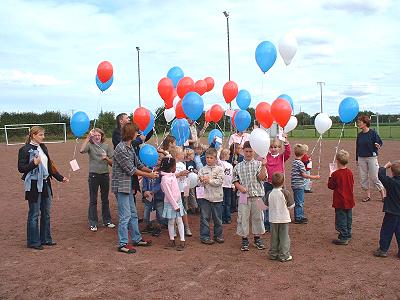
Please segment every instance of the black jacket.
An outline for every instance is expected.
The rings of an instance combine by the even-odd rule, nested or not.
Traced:
[[[29,161],[30,157],[29,150],[36,150],[38,147],[31,144],[26,144],[19,149],[18,158],[18,171],[23,174],[21,179],[24,180],[28,173],[37,168],[33,161]],[[52,192],[50,179],[53,177],[57,180],[61,182],[64,178],[57,170],[55,166],[48,153],[48,150],[45,144],[39,144],[48,159],[48,170],[49,174],[48,178],[44,181],[44,186],[48,185],[50,188],[51,194]],[[25,199],[31,201],[37,201],[38,195],[36,180],[32,180],[31,187],[31,191],[25,193]],[[44,194],[46,195],[47,190],[44,188]]]
[[[384,167],[380,167],[378,173],[379,179],[385,188],[387,194],[384,200],[383,211],[395,215],[400,216],[400,176],[390,177],[386,175],[386,170]]]

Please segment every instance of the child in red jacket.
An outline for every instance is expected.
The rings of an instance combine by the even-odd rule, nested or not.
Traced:
[[[328,188],[333,190],[333,203],[332,205],[335,209],[335,229],[339,232],[338,239],[333,240],[332,242],[337,245],[347,245],[351,239],[352,235],[352,209],[355,205],[354,196],[353,194],[354,180],[351,170],[346,167],[349,160],[349,153],[344,150],[339,150],[336,156],[337,170],[331,173],[328,182]]]

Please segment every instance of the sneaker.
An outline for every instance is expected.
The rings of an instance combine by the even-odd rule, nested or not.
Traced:
[[[45,248],[41,245],[37,245],[39,246],[28,246],[28,248],[29,248],[37,250],[42,250]]]
[[[290,255],[286,258],[280,259],[280,262],[287,262],[292,260],[294,258]]]
[[[152,237],[153,236],[157,237],[161,235],[161,229],[159,228],[155,228],[152,233]]]
[[[205,240],[201,240],[201,243],[208,245],[210,245],[214,244],[214,241],[210,239],[203,239]]]
[[[374,251],[373,255],[377,257],[387,258],[386,257],[388,256],[387,251],[384,251],[379,248],[375,251]]]
[[[313,193],[313,191],[311,190],[306,190],[303,192],[308,193]]]
[[[214,241],[220,244],[224,243],[224,239],[221,237],[217,237],[213,239],[215,240]]]
[[[260,239],[262,238],[255,238],[254,241],[254,246],[259,250],[264,250],[265,248],[265,246],[262,240]]]
[[[302,224],[307,224],[308,222],[308,218],[304,217],[300,220],[302,220]]]
[[[92,232],[96,232],[98,230],[97,226],[90,226],[90,229]]]
[[[181,241],[180,243],[176,248],[177,251],[183,251],[186,246],[186,245],[185,241]]]
[[[152,233],[153,232],[153,228],[150,224],[148,225],[143,229],[142,228],[141,233],[148,234]]]
[[[308,219],[307,218],[304,218],[300,219],[295,219],[294,223],[297,224],[306,224],[308,223]]]
[[[123,253],[130,254],[135,253],[136,251],[136,249],[131,245],[126,244],[124,245],[123,245],[119,247],[118,246],[118,251]]]
[[[249,243],[248,239],[242,239],[241,251],[249,251]]]
[[[349,244],[349,240],[345,239],[336,239],[332,241],[333,244],[338,245],[347,245]]]
[[[141,240],[138,242],[134,242],[133,245],[136,246],[145,246],[143,247],[151,246],[152,242],[153,241],[149,240],[146,241],[142,239],[143,240]]]
[[[189,227],[185,227],[185,236],[191,237],[192,235],[192,233]]]
[[[175,240],[169,240],[168,244],[164,246],[164,249],[174,249],[176,245],[175,242]]]
[[[271,256],[270,254],[269,259],[272,260],[278,260],[278,257],[276,256]]]
[[[116,226],[116,225],[110,222],[109,222],[104,225],[104,226],[108,228],[115,228]]]

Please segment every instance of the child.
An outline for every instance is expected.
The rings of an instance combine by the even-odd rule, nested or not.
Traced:
[[[223,198],[223,190],[222,185],[224,172],[222,167],[216,165],[217,161],[217,150],[210,148],[206,151],[206,163],[208,164],[199,171],[199,183],[204,186],[204,198],[199,199],[201,217],[200,215],[200,239],[202,243],[210,245],[215,241],[218,243],[224,243],[223,234],[223,230],[221,217],[221,213]],[[212,216],[214,227],[214,241],[210,237],[210,226],[209,224]]]
[[[308,219],[304,215],[304,192],[305,178],[314,179],[318,179],[321,177],[318,175],[307,175],[305,167],[301,159],[306,152],[307,148],[305,144],[296,144],[294,148],[295,159],[293,160],[291,174],[291,186],[293,191],[295,204],[294,212],[295,218],[295,224],[308,224]]]
[[[303,159],[301,159],[305,166],[306,172],[309,176],[310,175],[312,167],[312,164],[311,157],[308,156],[308,147],[306,144],[306,152],[302,158]],[[312,193],[311,186],[312,183],[310,179],[307,178],[305,181],[305,193]]]
[[[272,175],[276,172],[284,173],[284,163],[289,159],[291,152],[291,148],[289,143],[287,139],[287,135],[284,134],[285,139],[284,144],[284,152],[280,153],[282,146],[282,141],[277,138],[273,139],[270,145],[269,151],[266,158],[267,164],[266,162],[267,174],[267,180],[264,184],[265,193],[273,189],[272,182]],[[267,232],[271,231],[270,230],[269,214],[268,210],[264,210],[264,225]]]
[[[162,142],[161,149],[157,150],[164,155],[168,155],[175,150],[176,146],[176,141],[175,137],[171,135],[167,135],[163,141]]]
[[[333,240],[332,242],[337,245],[347,245],[351,239],[352,235],[352,209],[355,205],[353,192],[354,182],[354,178],[352,172],[346,166],[349,160],[349,153],[344,150],[340,150],[336,155],[337,170],[331,173],[328,182],[328,188],[333,190],[333,203],[332,205],[335,209],[335,229],[339,232],[338,239]]]
[[[203,155],[204,149],[203,151],[203,147],[200,143],[196,143],[194,146],[194,163],[195,161],[197,171],[199,171],[203,166],[202,160],[201,157]]]
[[[232,163],[233,168],[239,163],[243,161],[242,148],[240,144],[238,143],[234,143],[229,146],[230,151],[230,156],[228,161],[231,165]],[[231,213],[237,212],[238,204],[238,198],[235,192],[232,195],[231,209]]]
[[[171,152],[174,157],[175,155],[176,165],[176,169],[175,174],[178,181],[178,185],[181,193],[181,197],[184,202],[185,197],[184,194],[185,194],[185,190],[187,187],[187,176],[189,173],[184,162],[184,154],[182,149],[183,148],[177,147]],[[189,226],[187,215],[183,215],[183,220],[185,227],[185,235],[191,238],[192,234],[192,233]]]
[[[196,164],[194,161],[194,155],[195,157],[194,150],[192,149],[188,148],[184,150],[184,159],[186,167],[186,168],[189,172],[193,172],[197,173]],[[193,188],[189,188],[189,194],[186,198],[186,202],[187,212],[193,214],[195,213],[198,208],[198,206],[195,194],[195,189]]]
[[[263,222],[263,212],[257,206],[257,201],[261,201],[261,198],[265,195],[263,184],[263,182],[266,176],[266,170],[262,162],[254,159],[254,152],[248,140],[243,146],[244,160],[235,166],[233,172],[233,182],[237,190],[241,193],[239,202],[237,228],[237,234],[242,237],[242,242],[241,251],[249,251],[249,240],[248,242],[250,215],[251,216],[252,230],[254,237],[254,244],[257,249],[261,250],[265,249],[264,244],[259,235],[266,233]]]
[[[400,160],[397,160],[392,163],[390,162],[386,163],[384,167],[380,167],[378,173],[378,177],[386,190],[386,196],[384,199],[383,211],[385,212],[380,234],[379,248],[374,253],[375,256],[380,257],[387,257],[387,252],[390,246],[393,234],[394,233],[396,237],[398,246],[398,258],[400,258]],[[386,175],[386,169],[390,168],[392,173],[393,178]]]
[[[164,157],[161,162],[160,170],[162,175],[161,182],[161,188],[165,195],[164,202],[163,217],[168,219],[168,229],[170,240],[166,247],[167,249],[171,249],[175,248],[175,221],[176,221],[180,238],[180,245],[176,246],[176,250],[180,251],[184,250],[185,246],[185,241],[184,226],[182,218],[185,214],[177,179],[175,175],[176,167],[176,162],[174,158],[170,157]]]
[[[220,164],[223,168],[224,172],[223,183],[222,185],[223,189],[223,194],[222,215],[222,224],[231,224],[231,206],[233,193],[232,182],[233,166],[228,162],[230,151],[226,148],[221,150],[220,157]]]
[[[266,198],[266,204],[269,208],[269,214],[271,226],[271,242],[269,254],[271,260],[279,260],[282,262],[290,261],[292,258],[290,251],[289,224],[291,222],[289,208],[294,208],[294,203],[293,198],[289,192],[282,189],[284,181],[284,177],[283,173],[277,172],[272,175],[271,181],[273,188]]]

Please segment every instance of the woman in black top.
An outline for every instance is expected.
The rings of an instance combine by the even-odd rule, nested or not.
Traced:
[[[56,245],[52,238],[50,228],[50,213],[52,192],[50,179],[53,177],[60,182],[66,182],[69,180],[60,174],[55,167],[49,155],[47,148],[43,143],[44,137],[44,128],[37,126],[33,126],[30,130],[26,143],[23,147],[19,149],[18,160],[18,169],[20,173],[23,173],[22,180],[24,180],[25,199],[28,200],[29,208],[27,223],[27,247],[42,251],[44,245],[51,246]],[[39,212],[40,214],[40,232],[39,229]]]

